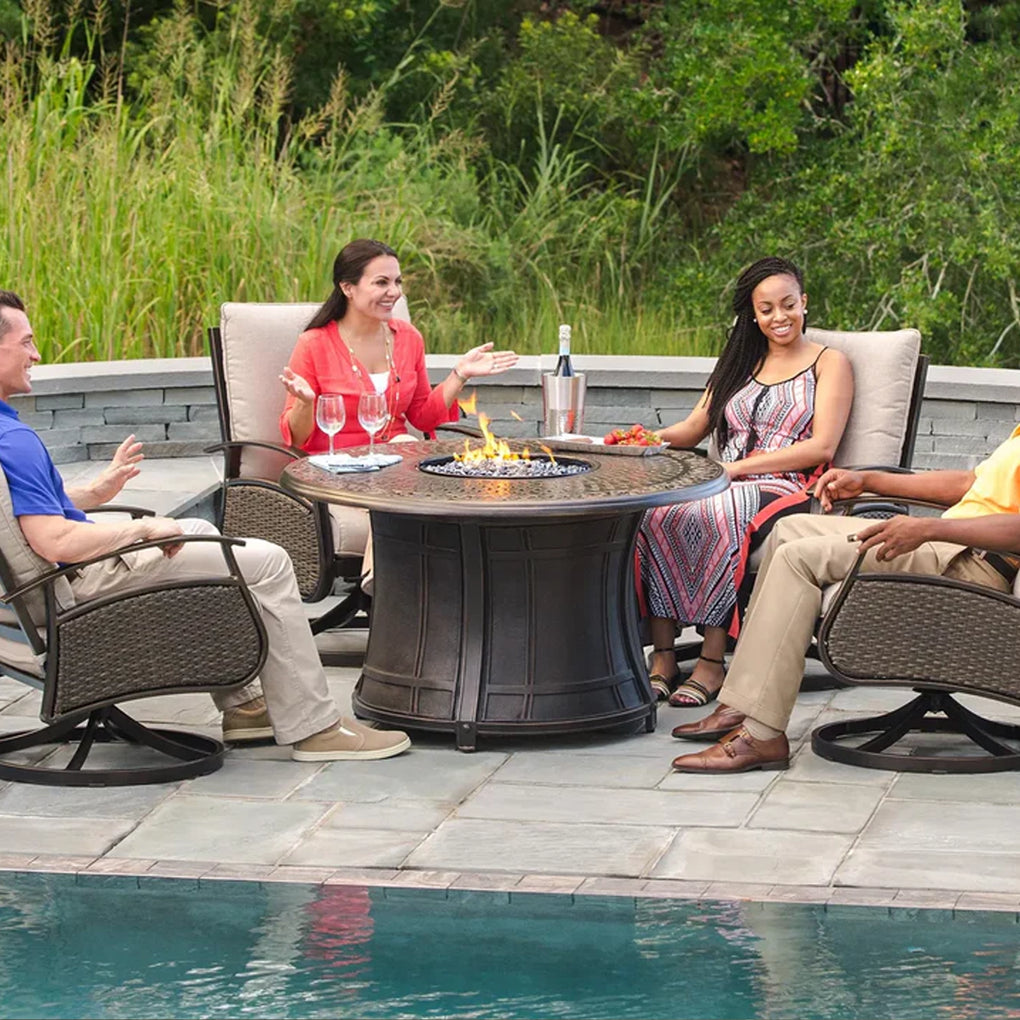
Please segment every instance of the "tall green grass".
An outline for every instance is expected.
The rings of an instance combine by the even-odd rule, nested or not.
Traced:
[[[551,349],[558,321],[573,322],[578,350],[599,353],[714,353],[722,331],[719,323],[692,323],[662,285],[652,288],[642,274],[663,238],[664,183],[655,167],[627,193],[596,187],[590,167],[543,136],[535,166],[519,167],[494,160],[475,138],[437,128],[442,96],[432,117],[417,126],[387,124],[379,92],[353,103],[340,70],[327,104],[293,124],[284,118],[291,68],[270,41],[257,37],[248,1],[223,7],[215,30],[204,30],[185,3],[153,32],[148,51],[127,68],[123,55],[94,52],[86,62],[68,56],[71,32],[97,34],[86,20],[39,23],[48,4],[26,5],[37,21],[32,46],[7,46],[0,64],[2,178],[0,284],[25,296],[45,359],[53,361],[193,355],[205,350],[204,330],[225,300],[278,301],[323,299],[329,291],[332,260],[341,245],[358,235],[381,238],[400,251],[414,318],[434,351],[455,351],[489,339],[526,353]]]

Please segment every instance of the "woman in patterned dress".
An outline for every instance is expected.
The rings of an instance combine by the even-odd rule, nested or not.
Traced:
[[[723,682],[727,634],[738,629],[737,597],[752,539],[757,543],[780,515],[805,509],[812,478],[831,462],[847,422],[853,394],[852,369],[843,352],[809,341],[804,335],[807,301],[800,269],[783,258],[765,258],[748,267],[738,279],[732,307],[736,316],[725,346],[698,404],[686,419],[660,431],[672,447],[691,448],[711,434],[732,485],[724,492],[706,499],[647,510],[638,536],[637,551],[642,592],[654,650],[650,665],[650,679],[658,697],[680,707],[696,707],[714,700]],[[691,676],[675,689],[678,670],[673,647],[677,626],[698,625],[703,629],[702,651]]]

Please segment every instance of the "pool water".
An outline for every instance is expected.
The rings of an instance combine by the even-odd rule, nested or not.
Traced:
[[[10,874],[0,876],[0,1017],[25,1017],[396,1017],[983,1018],[1020,1017],[1020,929],[1013,914],[819,907],[815,906],[301,885]]]

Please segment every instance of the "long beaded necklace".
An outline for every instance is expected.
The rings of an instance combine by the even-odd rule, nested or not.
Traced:
[[[389,396],[391,387],[388,382],[386,389],[388,417],[387,422],[377,440],[387,442],[394,422],[396,404],[399,397],[399,388],[400,377],[395,373],[392,351],[392,333],[387,324],[382,325],[388,379],[393,381],[393,396]],[[348,356],[352,368],[362,392],[375,392],[374,380],[366,380],[351,346],[340,333],[338,324],[337,334]]]

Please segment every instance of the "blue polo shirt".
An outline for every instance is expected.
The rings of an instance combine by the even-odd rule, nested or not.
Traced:
[[[18,517],[25,515],[52,515],[83,522],[87,520],[86,515],[72,504],[65,491],[63,481],[41,439],[31,428],[21,422],[16,411],[8,404],[0,399],[0,465],[7,479],[14,515]]]

